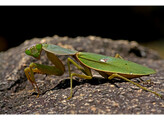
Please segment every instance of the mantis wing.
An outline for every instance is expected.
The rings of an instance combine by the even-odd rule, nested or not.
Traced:
[[[79,52],[78,55],[77,54],[79,60],[86,66],[93,69],[100,71],[107,72],[118,73],[132,75],[147,75],[155,73],[155,71],[154,70],[149,68],[133,62],[117,58],[106,56],[98,54],[93,53]]]

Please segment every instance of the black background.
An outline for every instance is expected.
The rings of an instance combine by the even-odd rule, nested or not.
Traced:
[[[0,50],[6,50],[9,48],[16,46],[20,44],[27,39],[30,39],[36,37],[42,38],[43,37],[56,35],[63,36],[75,37],[80,36],[86,36],[93,35],[103,37],[105,38],[118,39],[134,40],[140,42],[148,42],[158,40],[164,37],[164,7],[146,6],[139,6],[141,7],[133,6],[36,6],[31,7],[27,6],[14,6],[10,7],[6,6],[0,6]]]

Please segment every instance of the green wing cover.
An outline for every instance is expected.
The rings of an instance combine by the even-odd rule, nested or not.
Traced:
[[[42,44],[44,50],[54,54],[57,55],[73,55],[77,53],[77,51],[76,50],[72,50],[66,49],[56,45],[50,44]]]
[[[98,54],[91,53],[85,52],[79,52],[77,56],[80,61],[86,66],[99,71],[109,72],[125,74],[140,75],[147,75],[155,73],[155,71],[154,70],[149,68],[133,62],[117,58],[113,57],[106,56]]]

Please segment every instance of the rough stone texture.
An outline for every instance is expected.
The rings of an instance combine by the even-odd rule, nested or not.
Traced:
[[[66,48],[73,49],[80,51],[84,51],[97,53],[106,55],[113,56],[118,53],[125,59],[136,62],[140,64],[145,65],[156,70],[158,73],[148,76],[142,77],[143,80],[151,79],[151,83],[146,84],[139,82],[137,78],[132,80],[150,89],[163,94],[164,90],[164,60],[160,59],[157,53],[154,51],[144,47],[135,42],[130,42],[123,40],[114,41],[110,39],[102,38],[93,36],[72,38],[55,36],[54,37],[36,38],[26,41],[18,47],[11,49],[5,52],[0,52],[0,113],[3,114],[164,114],[164,101],[158,97],[151,93],[142,90],[130,83],[119,79],[114,79],[111,81],[104,79],[99,76],[97,72],[93,71],[94,78],[91,80],[80,79],[75,77],[73,81],[73,87],[74,94],[72,99],[66,100],[70,93],[68,71],[67,65],[66,68],[66,73],[60,77],[52,75],[44,75],[36,74],[35,77],[42,94],[36,99],[36,93],[31,93],[28,91],[32,89],[31,84],[27,80],[24,73],[24,68],[28,66],[32,62],[43,63],[41,64],[52,65],[43,52],[40,60],[35,60],[34,58],[27,56],[24,52],[25,48],[37,43],[41,42],[45,42],[55,44]],[[66,60],[68,56],[58,56],[63,62],[66,65]],[[72,65],[72,72],[82,73],[81,72]]]

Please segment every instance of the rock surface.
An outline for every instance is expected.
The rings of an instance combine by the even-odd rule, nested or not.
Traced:
[[[73,87],[74,94],[72,99],[66,100],[69,95],[70,91],[69,84],[68,69],[66,64],[66,60],[68,56],[58,56],[63,62],[66,66],[66,72],[63,76],[45,75],[36,74],[35,77],[39,87],[41,91],[41,95],[36,99],[36,93],[31,93],[28,91],[32,89],[32,87],[25,76],[24,72],[24,68],[28,66],[32,62],[40,63],[48,65],[52,65],[43,52],[40,60],[37,60],[31,57],[27,56],[24,52],[25,48],[37,43],[43,42],[55,44],[66,48],[73,49],[80,51],[92,52],[106,55],[113,56],[118,53],[125,59],[136,62],[154,69],[158,72],[157,73],[149,76],[142,77],[143,80],[147,80],[151,79],[151,83],[146,84],[139,82],[137,78],[132,80],[150,89],[160,93],[164,95],[164,60],[160,59],[158,55],[155,51],[151,50],[140,45],[134,41],[130,42],[123,40],[114,41],[110,39],[102,38],[93,36],[72,38],[55,36],[54,37],[36,38],[29,40],[27,40],[19,46],[0,53],[0,113],[3,114],[164,114],[164,101],[158,97],[151,93],[142,90],[132,84],[119,79],[114,79],[111,81],[104,79],[99,76],[97,72],[93,71],[94,78],[91,80],[80,79],[75,77],[73,81]],[[72,71],[78,73],[82,73],[72,65]]]

